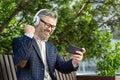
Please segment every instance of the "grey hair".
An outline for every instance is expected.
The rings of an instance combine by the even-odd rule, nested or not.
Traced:
[[[38,15],[40,19],[41,19],[46,16],[48,16],[56,20],[57,20],[58,16],[57,12],[47,9],[43,9],[39,11],[41,12],[38,14]]]

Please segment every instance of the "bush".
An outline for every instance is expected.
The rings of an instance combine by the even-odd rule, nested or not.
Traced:
[[[104,54],[103,54],[101,59],[98,60],[97,65],[97,71],[98,75],[105,76],[115,76],[118,71],[118,70],[120,66],[120,44],[118,41],[115,45],[115,46],[114,50],[112,47],[110,47],[106,49]]]

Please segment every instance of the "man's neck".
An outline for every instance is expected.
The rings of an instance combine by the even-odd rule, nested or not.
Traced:
[[[46,42],[46,40],[43,40],[41,36],[40,37],[40,33],[39,35],[36,31],[35,34],[35,35],[37,38],[38,39],[41,41]]]

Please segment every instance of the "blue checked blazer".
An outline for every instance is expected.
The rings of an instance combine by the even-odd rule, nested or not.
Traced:
[[[16,71],[18,80],[44,80],[44,65],[40,54],[41,54],[39,50],[38,46],[34,38],[30,38],[24,35],[24,36],[16,38],[13,39],[12,44],[13,52],[14,56],[13,61],[14,59],[14,64],[18,64],[21,60],[27,60],[27,63],[25,67],[23,68],[17,67],[17,70]],[[53,80],[57,80],[55,76],[54,77],[54,73],[55,69],[56,69],[61,72],[66,73],[71,73],[69,72],[77,70],[77,68],[74,68],[72,64],[72,60],[70,60],[66,62],[60,57],[56,48],[54,45],[48,42],[44,43],[46,44],[46,53],[48,68],[50,76],[52,79]]]

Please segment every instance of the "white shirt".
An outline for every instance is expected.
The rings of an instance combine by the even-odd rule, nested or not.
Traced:
[[[45,41],[41,41],[41,40],[37,38],[38,37],[34,35],[34,37],[37,43],[41,53],[40,55],[41,55],[44,65],[45,69],[45,75],[44,73],[45,77],[44,75],[44,80],[52,80],[49,74],[47,62],[46,57],[46,50]],[[25,35],[31,38],[33,38],[33,35],[30,35],[26,33]]]

